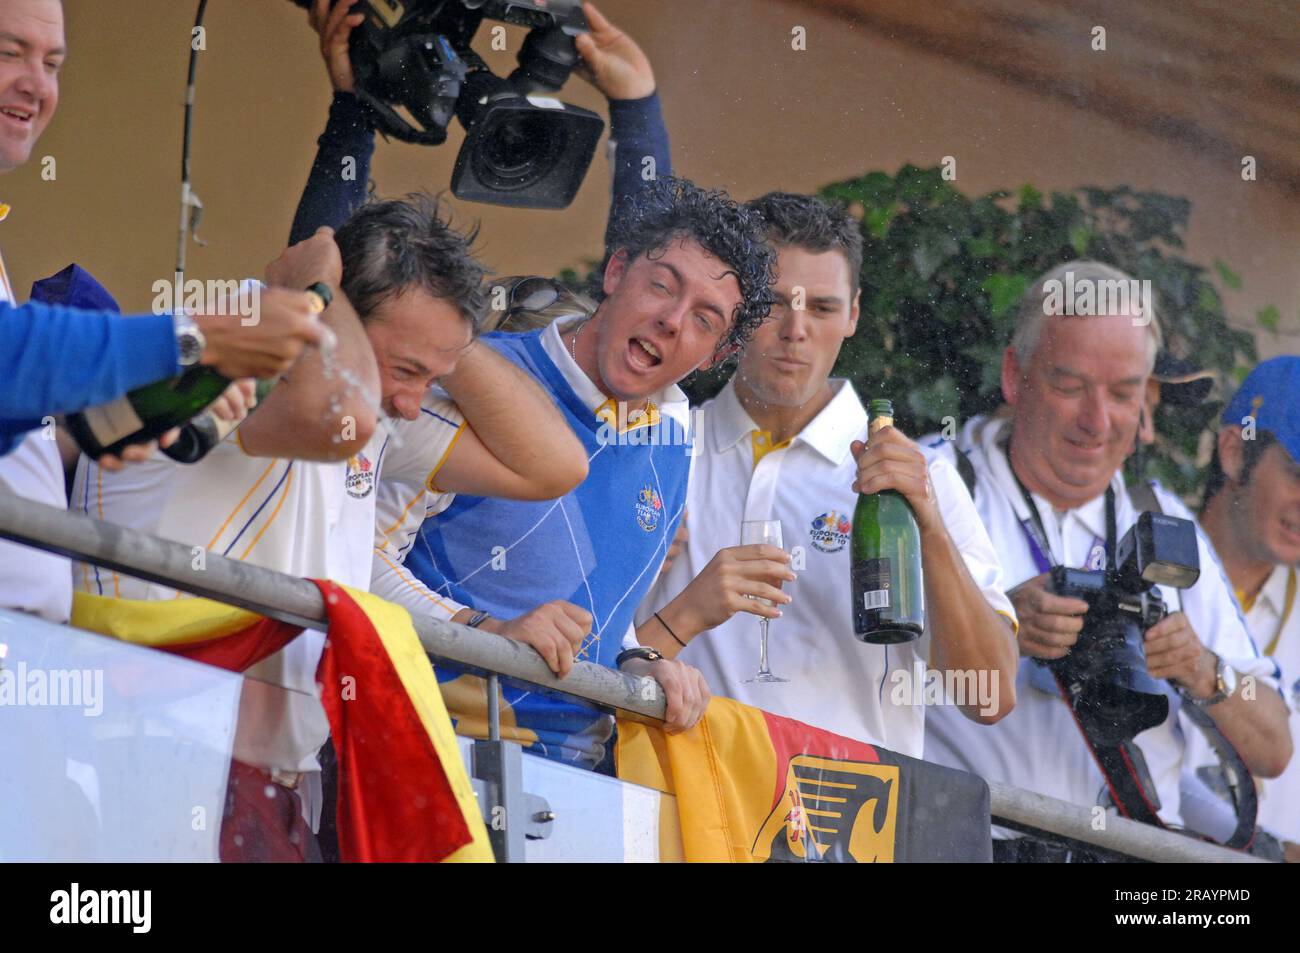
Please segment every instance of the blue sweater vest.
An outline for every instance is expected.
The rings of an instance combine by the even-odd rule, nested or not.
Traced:
[[[688,433],[665,415],[655,424],[620,433],[601,422],[574,392],[541,344],[541,331],[522,334],[494,334],[484,337],[494,348],[533,376],[555,401],[589,455],[589,475],[581,485],[556,501],[528,502],[460,495],[447,510],[426,520],[405,560],[406,566],[432,589],[499,618],[513,618],[551,600],[567,600],[591,612],[594,624],[578,658],[612,667],[636,608],[655,579],[685,505],[691,450]],[[613,727],[609,717],[592,708],[525,689],[504,687],[502,723],[526,729],[538,740],[527,749],[550,758],[590,768],[599,763]],[[464,673],[449,665],[439,665],[439,682],[457,679]]]

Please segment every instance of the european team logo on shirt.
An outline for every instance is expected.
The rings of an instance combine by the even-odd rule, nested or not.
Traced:
[[[658,526],[663,510],[663,504],[657,491],[647,484],[639,492],[636,504],[636,517],[639,526],[646,532],[653,532]]]
[[[375,472],[372,464],[363,452],[348,459],[345,486],[347,493],[354,498],[361,499],[366,497],[373,491],[375,483]]]
[[[846,516],[832,510],[819,515],[812,520],[810,531],[810,541],[813,547],[822,553],[834,553],[843,549],[849,540],[851,532],[851,520]]]

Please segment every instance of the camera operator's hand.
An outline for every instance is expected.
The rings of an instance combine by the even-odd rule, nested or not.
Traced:
[[[364,21],[364,13],[347,13],[353,4],[353,0],[313,0],[309,15],[310,25],[320,36],[320,48],[334,89],[343,92],[354,92],[354,76],[349,55],[349,38],[352,30]]]
[[[1045,659],[1058,659],[1064,657],[1078,640],[1088,606],[1083,600],[1060,596],[1050,591],[1051,573],[1045,573],[1027,580],[1007,593],[1015,609],[1019,624],[1017,639],[1021,656]]]
[[[699,670],[687,664],[669,659],[661,659],[653,662],[643,659],[630,659],[621,667],[623,672],[636,676],[654,678],[660,685],[666,696],[666,710],[663,728],[668,734],[677,733],[691,728],[703,717],[711,697],[706,681]]]
[[[652,67],[644,53],[632,38],[616,27],[592,3],[584,3],[583,8],[592,32],[579,35],[574,42],[582,61],[574,70],[593,85],[609,100],[625,100],[640,99],[653,94],[656,85]]]
[[[1175,611],[1145,632],[1145,652],[1149,674],[1154,678],[1172,680],[1187,689],[1195,698],[1208,698],[1215,694],[1217,686],[1217,664],[1215,655],[1203,646],[1184,613]]]
[[[924,532],[943,528],[942,518],[929,474],[927,460],[918,446],[892,426],[885,426],[872,434],[867,445],[860,441],[853,441],[851,451],[857,459],[858,471],[853,487],[854,492],[870,494],[885,490],[895,490],[904,496],[914,511],[919,529]]]

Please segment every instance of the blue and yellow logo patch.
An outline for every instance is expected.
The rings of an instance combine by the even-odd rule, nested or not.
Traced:
[[[663,505],[659,494],[653,487],[646,485],[639,492],[635,507],[638,525],[646,532],[652,532],[657,529],[663,512]]]
[[[350,496],[360,499],[369,495],[374,490],[376,473],[371,462],[363,452],[348,459],[345,480],[346,491]]]
[[[824,553],[834,553],[843,549],[849,540],[851,532],[851,520],[845,515],[832,510],[819,515],[812,520],[809,533],[811,545],[817,550]]]

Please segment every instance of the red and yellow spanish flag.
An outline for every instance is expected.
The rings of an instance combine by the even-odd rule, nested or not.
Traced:
[[[330,619],[329,635],[317,672],[317,683],[338,687],[344,675],[355,678],[356,694],[348,700],[335,689],[321,693],[340,765],[337,824],[343,861],[492,861],[490,845],[434,674],[406,611],[375,596],[318,580]],[[242,671],[279,650],[301,632],[300,628],[202,598],[159,601],[121,600],[76,593],[71,624],[140,645],[149,646],[234,671]]]
[[[687,861],[722,862],[806,861],[892,862],[894,858],[900,798],[900,766],[890,752],[724,698],[713,698],[703,720],[688,732],[672,735],[640,723],[619,719],[616,755],[619,778],[675,795],[682,847]],[[675,845],[661,843],[661,857],[676,854]],[[674,825],[661,823],[661,830],[675,838]]]

